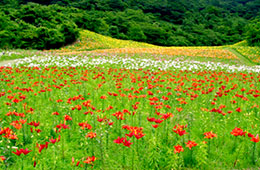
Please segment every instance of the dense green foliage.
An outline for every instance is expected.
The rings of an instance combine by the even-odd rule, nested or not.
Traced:
[[[250,45],[256,46],[260,46],[260,19],[256,19],[254,20],[249,24],[247,34],[247,41],[249,44]]]
[[[69,17],[62,13],[56,13],[59,6],[55,5],[51,6],[43,6],[36,4],[22,5],[21,8],[17,9],[10,9],[12,8],[3,9],[0,14],[0,40],[0,47],[5,48],[24,48],[41,49],[45,49],[58,48],[69,43],[73,42],[78,38],[79,34],[76,24],[70,21]]]
[[[104,35],[108,35],[116,38],[133,40],[146,42],[158,45],[171,46],[186,46],[219,45],[232,44],[245,39],[246,28],[250,20],[260,16],[260,4],[259,0],[195,0],[184,1],[178,0],[80,0],[76,1],[68,0],[2,0],[0,4],[5,11],[0,20],[5,22],[1,23],[0,38],[5,40],[0,47],[30,48],[56,48],[74,41],[78,34],[77,27],[90,30]],[[41,5],[32,4],[27,2],[41,3]],[[40,46],[38,40],[40,38]]]

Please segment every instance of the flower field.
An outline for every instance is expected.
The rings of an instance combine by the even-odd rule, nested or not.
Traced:
[[[237,51],[248,58],[248,59],[257,64],[260,64],[260,48],[258,47],[250,47],[236,46],[231,47],[237,50]]]
[[[200,48],[195,48],[177,47],[173,47],[169,48],[125,48],[100,50],[96,50],[93,52],[101,53],[120,54],[120,53],[133,54],[141,54],[145,53],[150,54],[157,54],[173,56],[185,56],[196,57],[215,58],[234,59],[238,59],[238,57],[232,53],[227,50],[220,49]]]
[[[96,55],[66,57],[56,56],[48,56],[44,58],[33,57],[19,60],[13,65],[0,67],[0,117],[0,163],[1,169],[86,169],[211,169],[229,169],[256,168],[260,166],[259,160],[260,150],[259,142],[260,66],[254,66],[232,65],[220,63],[192,61],[180,61],[167,58],[148,58],[125,56],[110,55]]]

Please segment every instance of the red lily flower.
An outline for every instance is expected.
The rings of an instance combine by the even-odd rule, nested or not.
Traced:
[[[122,142],[125,146],[130,147],[131,144],[134,144],[130,142],[130,139],[128,142],[126,138],[122,137],[123,138],[118,137],[115,141],[114,139],[114,143],[121,144]]]
[[[172,130],[174,131],[172,132],[174,132],[180,136],[182,136],[186,134],[189,134],[183,129],[187,127],[187,125],[183,126],[185,125],[181,125],[177,124],[179,125],[175,125]]]
[[[16,152],[11,152],[17,155],[18,156],[20,156],[23,152],[21,150],[17,150],[16,148]]]
[[[31,122],[26,124],[36,127],[38,127],[40,123],[40,122],[37,123],[34,121]]]
[[[260,141],[259,136],[257,133],[256,137],[251,137],[253,138],[249,141],[252,141],[256,143],[258,143]]]
[[[186,147],[188,147],[191,151],[191,148],[197,146],[197,142],[196,144],[194,141],[189,141],[185,144],[187,144]]]
[[[156,119],[152,117],[152,118],[147,117],[147,120],[150,122],[154,122]]]
[[[86,136],[87,138],[91,138],[91,139],[96,137],[96,133],[92,132],[89,132]]]
[[[240,128],[237,128],[236,126],[236,128],[232,130],[231,134],[235,136],[245,136],[246,132],[242,132],[244,131]]]
[[[250,133],[248,133],[248,137],[252,138],[253,136],[254,138],[254,135]]]
[[[26,155],[32,151],[33,150],[28,150],[27,148],[25,149],[20,149],[21,152],[25,155]]]
[[[237,112],[241,112],[242,111],[240,107],[236,109]]]
[[[11,152],[19,156],[23,153],[25,155],[26,155],[33,150],[28,150],[27,148],[25,149],[19,149],[21,150],[16,149],[16,152]]]
[[[48,140],[53,144],[55,144],[55,143],[60,141],[60,135],[58,138],[54,139],[53,140],[53,136],[51,139]]]
[[[2,156],[0,156],[0,160],[2,161],[6,160],[6,157]]]
[[[94,164],[92,163],[96,160],[95,156],[89,157],[91,156],[87,157],[88,158],[84,161],[82,162],[88,164]]]
[[[156,128],[160,125],[157,124],[156,125],[152,125],[152,127]]]
[[[128,147],[130,148],[130,145],[133,144],[132,142],[131,144],[130,140],[128,141],[125,139],[127,138],[124,138],[123,144]]]
[[[210,139],[218,136],[212,132],[206,132],[204,133],[205,137],[203,138],[207,138]]]
[[[181,145],[177,145],[173,147],[175,148],[174,152],[175,154],[178,153],[185,151],[184,150],[182,146]]]
[[[122,138],[118,137],[115,141],[114,139],[114,143],[121,144],[122,143],[124,138]]]
[[[38,144],[37,142],[36,146],[39,150],[39,153],[41,153],[41,152],[45,147],[47,150],[49,142],[44,143],[46,144]]]
[[[64,117],[65,121],[72,120],[72,117],[68,116],[70,115],[65,115]]]

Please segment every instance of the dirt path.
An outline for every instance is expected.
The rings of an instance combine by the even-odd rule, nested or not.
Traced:
[[[15,60],[4,60],[6,61],[1,61],[0,64],[0,66],[4,66],[8,64],[12,64],[16,62]]]

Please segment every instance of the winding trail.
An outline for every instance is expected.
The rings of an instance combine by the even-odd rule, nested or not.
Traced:
[[[243,63],[250,66],[254,66],[255,64],[249,59],[245,56],[240,53],[236,50],[230,47],[225,47],[227,48],[223,48],[228,50],[237,56]]]
[[[0,66],[4,66],[8,64],[12,64],[16,62],[15,60],[4,60],[6,61],[1,61],[0,64]]]

